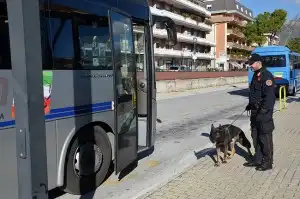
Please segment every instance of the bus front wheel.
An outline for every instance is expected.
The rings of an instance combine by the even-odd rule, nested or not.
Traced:
[[[90,127],[83,127],[74,138],[67,155],[66,161],[65,180],[65,184],[64,191],[71,194],[80,195],[87,193],[96,189],[105,179],[109,169],[111,162],[112,154],[111,145],[108,137],[104,129],[99,126],[94,126]]]

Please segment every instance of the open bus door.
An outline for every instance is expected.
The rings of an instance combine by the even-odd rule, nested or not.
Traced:
[[[115,97],[115,141],[116,151],[115,158],[115,172],[117,173],[125,168],[130,164],[137,159],[137,122],[137,109],[133,97],[136,91],[136,85],[135,81],[136,77],[133,45],[133,37],[132,22],[130,17],[113,11],[110,12],[112,28],[112,33],[114,64],[114,69]]]
[[[114,81],[116,90],[115,93],[115,138],[115,173],[118,173],[124,169],[133,162],[137,160],[138,144],[138,117],[136,97],[137,89],[136,66],[134,50],[133,25],[130,17],[126,15],[114,11],[110,11],[110,16],[112,31],[111,29],[112,35],[114,63]],[[177,35],[174,22],[168,18],[159,16],[155,16],[151,25],[153,25],[157,21],[164,23],[168,33],[169,40],[171,40],[170,45],[175,45],[177,41]],[[146,108],[148,103],[143,103]]]

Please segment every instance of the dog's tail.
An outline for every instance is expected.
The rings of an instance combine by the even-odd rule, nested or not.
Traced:
[[[251,148],[251,143],[250,142],[245,135],[245,134],[242,130],[239,136],[240,138],[240,142],[242,145],[243,146],[247,148]]]

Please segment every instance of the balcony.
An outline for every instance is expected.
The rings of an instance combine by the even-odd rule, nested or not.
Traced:
[[[248,57],[244,55],[233,54],[229,54],[228,57],[229,60],[233,60],[244,61],[248,59]]]
[[[243,45],[233,42],[227,42],[227,48],[232,48],[245,50],[250,51],[252,51],[254,48],[250,46]]]
[[[194,43],[194,40],[195,36],[185,34],[181,33],[177,33],[177,37],[178,41],[182,42],[193,43]],[[153,36],[159,38],[167,38],[167,31],[164,29],[155,29],[157,28],[153,29]],[[197,40],[196,43],[197,44],[211,46],[215,47],[214,46],[216,45],[215,42],[212,42],[206,39],[200,37],[196,37]]]
[[[212,29],[212,27],[201,22],[198,22],[192,19],[188,18],[186,18],[178,14],[176,14],[172,12],[166,10],[162,10],[152,7],[150,7],[151,13],[155,15],[163,16],[168,17],[174,20],[175,23],[179,25],[188,26],[191,28],[198,29],[204,31],[209,31],[209,33]]]
[[[234,29],[228,29],[227,33],[228,31],[228,35],[233,35],[240,38],[245,38],[245,36],[240,30]]]
[[[212,16],[212,19],[211,20],[215,23],[223,23],[227,22],[233,25],[242,26],[240,27],[245,27],[247,23],[247,21],[243,21],[233,16],[226,16],[222,15],[218,15],[216,16]]]
[[[205,5],[201,6],[198,1],[192,0],[161,0],[159,1],[163,1],[169,4],[172,4],[177,7],[183,7],[183,8],[197,12],[205,16],[206,17],[211,17],[211,13],[206,9],[205,10],[204,6]]]
[[[162,48],[154,48],[154,54],[155,56],[166,57],[170,57],[187,58],[193,58],[193,52],[192,52],[188,50],[178,50]],[[195,54],[197,58],[198,59],[215,59],[213,54],[209,53],[197,53]]]
[[[237,25],[238,26],[245,27],[247,23],[246,21],[242,21],[233,17],[230,18],[234,18],[233,19],[229,21],[229,24]]]

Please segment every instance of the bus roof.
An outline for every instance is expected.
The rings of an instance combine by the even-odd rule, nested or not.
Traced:
[[[273,52],[290,52],[290,49],[284,46],[265,46],[263,47],[256,47],[252,52],[252,54],[255,53]]]
[[[39,0],[41,4],[42,3],[45,3],[46,6],[49,2],[52,6],[61,6],[70,10],[74,9],[75,10],[80,10],[93,13],[95,9],[95,7],[100,6],[104,6],[108,8],[114,8],[129,15],[134,18],[143,19],[141,20],[149,21],[150,10],[148,2],[148,0],[50,0]],[[0,3],[6,3],[7,0],[0,0]]]
[[[149,21],[150,10],[148,2],[148,0],[70,0],[39,0],[41,4],[49,5],[63,7],[68,9],[69,10],[79,10],[93,13],[95,9],[95,8],[92,7],[97,7],[97,5],[102,6],[104,6],[108,8],[114,8],[129,15],[134,18],[141,19],[147,21]],[[6,3],[7,0],[0,0],[0,3]]]

